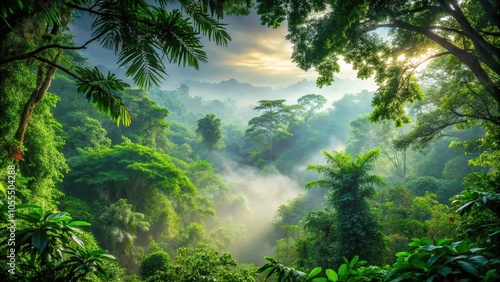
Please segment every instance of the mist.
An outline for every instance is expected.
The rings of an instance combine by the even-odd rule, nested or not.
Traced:
[[[274,242],[269,240],[269,235],[272,226],[271,223],[279,206],[298,196],[305,189],[299,185],[297,180],[285,175],[277,173],[266,175],[261,172],[254,167],[243,165],[224,157],[220,156],[220,160],[223,167],[221,174],[229,188],[234,193],[240,193],[245,195],[248,213],[236,213],[232,215],[219,215],[222,216],[230,216],[233,222],[242,224],[245,229],[245,238],[237,238],[235,243],[228,249],[239,262],[250,263],[260,265],[265,262],[264,257],[274,254]]]

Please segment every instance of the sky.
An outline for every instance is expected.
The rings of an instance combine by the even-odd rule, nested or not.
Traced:
[[[162,86],[166,89],[173,89],[185,81],[190,80],[215,83],[232,79],[258,86],[277,88],[285,88],[304,79],[315,81],[318,74],[313,70],[306,72],[298,68],[295,63],[291,61],[292,44],[285,39],[287,32],[286,25],[276,29],[261,26],[259,16],[253,11],[249,16],[226,16],[220,21],[227,24],[226,28],[232,39],[228,47],[218,46],[214,43],[204,39],[203,42],[208,59],[208,63],[201,63],[199,70],[187,67],[179,67],[175,65],[167,65],[167,76]],[[91,59],[91,63],[96,64],[116,65],[116,58],[112,51],[103,50],[97,43],[93,43],[82,53]],[[360,91],[364,89],[375,90],[376,86],[373,80],[361,80],[356,78],[356,74],[349,65],[341,62],[341,72],[335,76],[342,79],[352,80],[353,89]],[[71,31],[75,37],[76,45],[87,41],[90,35],[88,31],[90,26],[89,21],[79,20],[73,26]]]

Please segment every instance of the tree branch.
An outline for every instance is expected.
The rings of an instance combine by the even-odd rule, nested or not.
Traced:
[[[98,35],[92,38],[80,46],[67,46],[56,44],[50,44],[39,48],[27,53],[15,56],[2,59],[0,59],[0,65],[6,64],[14,61],[21,60],[31,57],[35,57],[35,55],[45,50],[55,48],[66,50],[75,50],[86,49],[89,44],[98,39],[103,35],[106,33],[104,32],[103,32]]]
[[[484,104],[486,112],[488,116],[492,116],[487,102],[482,96],[472,89],[467,80],[464,80],[464,83],[469,91],[475,95],[478,99],[480,99],[483,104]]]
[[[424,5],[413,9],[397,11],[397,13],[393,14],[395,16],[404,15],[422,12],[427,11],[444,12],[441,6],[428,5]]]
[[[59,65],[44,58],[34,55],[32,57],[41,62],[45,63],[54,67],[66,73],[67,74],[83,83],[88,83],[80,77],[69,70],[60,65]]]
[[[438,57],[447,55],[451,54],[450,52],[446,51],[444,52],[437,53],[433,55],[432,55],[417,63],[416,65],[412,66],[413,70],[411,71],[409,75],[413,74],[418,67],[422,64],[430,60]]]
[[[432,30],[440,30],[447,31],[451,32],[456,33],[463,36],[467,36],[467,34],[463,31],[458,29],[452,28],[441,26],[423,26],[424,28],[428,28]]]
[[[486,89],[496,101],[500,105],[500,88],[493,82],[491,78],[481,65],[475,56],[467,51],[456,46],[444,38],[433,32],[427,28],[410,24],[402,21],[397,20],[390,24],[385,24],[392,27],[405,29],[425,36],[447,50],[456,57],[470,69]]]
[[[93,9],[97,4],[95,4],[91,7],[89,8],[83,7],[67,2],[64,3],[64,4],[71,8],[78,10],[87,12],[93,14],[101,16],[113,16],[110,14],[104,13],[97,11]]]
[[[483,8],[490,22],[499,29],[500,29],[500,16],[499,14],[495,12],[495,9],[488,0],[479,0],[479,1]],[[498,6],[498,1],[497,4]]]
[[[453,17],[462,28],[467,37],[471,39],[475,47],[477,53],[482,61],[491,69],[498,74],[500,74],[500,63],[496,61],[493,55],[500,53],[500,49],[486,41],[471,25],[463,13],[458,3],[454,0],[440,0],[441,5],[446,12]],[[448,6],[448,2],[450,2],[452,7]]]
[[[460,113],[456,111],[453,107],[450,107],[450,110],[456,115],[460,117],[465,117],[477,119],[488,121],[493,123],[498,126],[500,126],[500,122],[496,120],[485,116],[481,114],[478,116],[470,114]],[[472,106],[468,104],[467,104],[470,108]],[[471,109],[475,110],[474,108]]]

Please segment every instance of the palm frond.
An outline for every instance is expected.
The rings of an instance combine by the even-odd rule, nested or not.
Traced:
[[[157,86],[160,84],[161,79],[163,79],[163,75],[166,75],[165,67],[159,55],[150,41],[141,39],[138,45],[123,48],[119,55],[119,61],[120,67],[130,64],[126,72],[126,76],[132,76],[135,83],[142,88],[149,89],[153,84]]]
[[[40,10],[41,10],[40,14],[44,20],[46,22],[50,25],[57,25],[59,24],[61,20],[59,12],[60,12],[63,7],[64,7],[62,2],[61,4],[61,1],[36,1],[36,5],[40,6]]]
[[[77,91],[86,95],[86,99],[90,101],[90,98],[100,112],[109,116],[112,121],[119,125],[120,123],[126,126],[131,125],[131,114],[122,101],[120,97],[116,96],[113,92],[122,92],[129,85],[120,79],[116,78],[114,74],[108,73],[106,77],[95,67],[92,69],[85,67],[77,67],[76,71],[81,79],[77,81]]]
[[[182,13],[178,10],[174,10],[170,13],[164,10],[155,7],[155,26],[162,29],[159,30],[158,39],[162,45],[162,51],[167,55],[170,62],[185,66],[187,65],[199,69],[198,61],[205,62],[207,61],[207,57],[197,33],[189,21],[182,17]]]
[[[356,156],[355,163],[358,166],[364,166],[373,164],[381,152],[380,148],[379,148],[368,151],[367,153],[366,153],[362,155],[357,154]]]
[[[343,168],[351,163],[351,155],[340,152],[335,151],[331,153],[330,153],[326,151],[322,151],[323,155],[325,155],[326,159],[327,159],[327,163],[335,165],[338,169],[342,169]]]
[[[307,182],[305,186],[306,189],[310,189],[315,186],[318,186],[322,188],[329,188],[333,186],[334,182],[334,181],[323,179],[322,180],[310,181]]]
[[[182,0],[181,2],[184,8],[186,13],[192,18],[194,25],[195,30],[203,35],[208,37],[210,41],[211,40],[215,41],[217,45],[227,46],[228,43],[231,39],[225,28],[225,24],[220,23],[220,22],[207,13],[206,9],[201,6],[199,2],[191,0]]]
[[[25,7],[24,6],[21,0],[17,0],[16,3],[10,2],[12,3],[3,3],[5,2],[0,3],[0,16],[5,23],[10,28],[9,20],[9,16],[13,15],[17,10],[21,10]]]

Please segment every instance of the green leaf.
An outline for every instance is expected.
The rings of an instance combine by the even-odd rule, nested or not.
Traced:
[[[49,239],[46,232],[44,231],[38,231],[33,234],[31,238],[31,241],[33,245],[39,252],[41,254],[43,253],[48,244],[48,241]]]
[[[448,244],[454,240],[452,239],[439,239],[436,244],[438,246],[442,246],[446,244]]]
[[[420,245],[420,241],[418,238],[417,241],[414,237],[413,241],[408,244],[408,246],[413,247],[421,246]]]
[[[335,282],[339,280],[339,276],[338,275],[335,271],[331,269],[328,269],[325,271],[327,276],[328,280],[333,281]]]
[[[427,264],[430,268],[439,267],[440,267],[440,265],[434,266],[434,263],[440,259],[443,255],[444,254],[437,254],[432,256],[428,259]]]
[[[416,268],[421,269],[425,269],[427,266],[427,264],[423,261],[419,259],[415,259],[411,261],[411,265]]]
[[[67,224],[69,226],[91,226],[91,224],[85,221],[72,221]]]
[[[84,244],[82,240],[77,236],[71,232],[72,233],[69,233],[71,238],[72,238],[74,242],[76,242],[79,246],[84,247]]]
[[[347,278],[348,272],[348,268],[347,264],[343,264],[339,267],[338,271],[338,275],[340,280],[345,280]]]
[[[320,267],[315,267],[307,276],[307,278],[311,278],[315,276],[321,272],[322,268]]]
[[[468,262],[460,260],[455,261],[460,265],[460,267],[466,271],[467,272],[477,277],[479,276],[477,269],[474,265]]]
[[[410,255],[410,254],[411,253],[407,252],[403,251],[405,252],[399,252],[394,255],[399,258],[400,257],[406,257]]]
[[[469,246],[468,241],[465,240],[460,242],[455,246],[455,248],[458,254],[461,254],[469,252],[470,250]]]
[[[495,269],[491,269],[487,271],[484,278],[484,281],[490,281],[491,278],[495,278],[496,276],[496,274],[497,270]]]
[[[478,264],[484,265],[488,263],[488,260],[484,257],[480,255],[476,255],[478,256],[473,256],[468,259],[469,261],[473,263]]]
[[[41,207],[37,205],[31,204],[18,204],[20,205],[16,205],[16,210],[20,209],[33,208],[37,209],[41,209]]]
[[[447,276],[448,275],[452,273],[452,269],[451,268],[447,266],[443,266],[442,268],[438,269],[438,273],[444,277],[446,278]]]
[[[359,259],[359,257],[357,254],[356,257],[355,255],[349,264],[349,268],[351,269],[355,269],[354,268],[356,265]]]
[[[94,256],[106,254],[107,252],[107,250],[101,249],[96,249],[98,250],[94,250],[89,253]]]
[[[427,251],[431,251],[442,248],[442,246],[426,245],[424,246],[422,246],[422,250]]]
[[[88,68],[76,67],[76,70],[81,79],[77,81],[77,92],[86,95],[86,99],[90,101],[90,98],[100,112],[108,115],[110,119],[118,125],[121,123],[126,126],[131,125],[131,114],[122,101],[121,98],[113,94],[113,92],[121,92],[130,85],[115,77],[115,75],[108,72],[106,77],[99,71],[97,67],[93,69]]]
[[[268,262],[275,263],[276,261],[276,260],[270,257],[265,257],[265,260],[270,261]]]
[[[422,237],[420,241],[421,245],[432,245],[433,243],[434,242],[430,239],[426,237]]]

